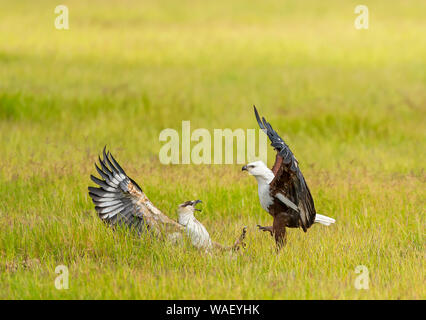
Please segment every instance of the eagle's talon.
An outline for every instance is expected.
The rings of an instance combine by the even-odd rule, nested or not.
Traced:
[[[268,230],[264,227],[260,225],[257,225],[258,229],[262,231],[266,231]]]
[[[244,226],[242,232],[240,236],[236,241],[234,244],[233,249],[235,251],[239,251],[239,250],[241,246],[244,250],[247,246],[247,245],[244,241],[246,236],[247,228],[247,226]]]
[[[264,227],[260,225],[257,225],[258,229],[261,231],[266,232],[266,231],[270,233],[272,236],[272,227],[270,226]]]

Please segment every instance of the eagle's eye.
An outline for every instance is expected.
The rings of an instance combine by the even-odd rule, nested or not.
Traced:
[[[188,201],[184,202],[182,205],[181,203],[181,207],[185,207],[191,205],[192,205],[192,201]]]
[[[254,169],[254,165],[249,165],[248,168],[252,169],[253,167]]]

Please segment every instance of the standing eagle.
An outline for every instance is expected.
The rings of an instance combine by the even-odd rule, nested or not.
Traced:
[[[261,206],[266,211],[273,217],[273,226],[258,226],[261,231],[267,231],[274,236],[278,250],[285,244],[286,232],[286,227],[293,228],[302,228],[304,232],[314,223],[320,223],[328,226],[336,221],[332,218],[322,215],[316,213],[313,199],[297,161],[290,149],[279,135],[275,132],[271,126],[264,118],[260,119],[259,114],[254,106],[255,116],[260,127],[267,135],[271,142],[271,146],[277,151],[275,162],[271,171],[262,161],[253,162],[243,166],[242,170],[247,171],[256,178],[258,185],[258,193]]]
[[[187,201],[178,206],[178,222],[170,218],[153,205],[137,183],[129,177],[111,154],[104,147],[103,152],[103,160],[99,155],[99,160],[100,168],[95,163],[95,167],[101,178],[101,179],[91,175],[91,180],[99,186],[98,188],[94,187],[88,187],[89,194],[101,219],[113,227],[120,225],[124,226],[136,231],[139,234],[148,231],[159,237],[174,240],[181,238],[182,234],[186,234],[196,248],[201,249],[209,250],[213,248],[218,248],[224,250],[238,250],[240,246],[245,247],[244,239],[246,234],[246,228],[244,228],[241,235],[235,242],[233,246],[228,247],[212,241],[209,234],[204,226],[194,216],[194,211],[202,211],[195,206],[202,201],[200,200]]]

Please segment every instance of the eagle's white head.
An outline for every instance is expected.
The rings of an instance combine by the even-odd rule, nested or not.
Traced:
[[[187,201],[179,205],[178,210],[178,222],[185,227],[187,235],[189,236],[193,245],[198,248],[211,248],[212,244],[209,234],[204,226],[195,218],[194,213],[196,211],[202,211],[194,206],[203,201],[199,200],[193,200],[191,201]]]
[[[266,166],[266,164],[261,161],[256,161],[248,164],[242,167],[242,171],[248,171],[249,174],[254,176],[257,180],[259,182],[269,183],[273,180],[274,176],[273,172]]]
[[[187,201],[179,205],[178,209],[179,223],[181,220],[185,220],[191,217],[194,217],[194,212],[197,211],[201,212],[201,209],[196,208],[196,206],[197,204],[203,202],[200,200],[190,200],[192,201]]]

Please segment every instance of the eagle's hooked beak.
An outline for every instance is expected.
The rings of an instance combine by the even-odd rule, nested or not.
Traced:
[[[202,201],[200,200],[197,200],[193,201],[192,207],[193,206],[195,211],[197,211],[201,212],[202,210],[194,207],[199,203],[202,203]]]
[[[242,167],[242,171],[248,171],[247,165],[246,165]]]

